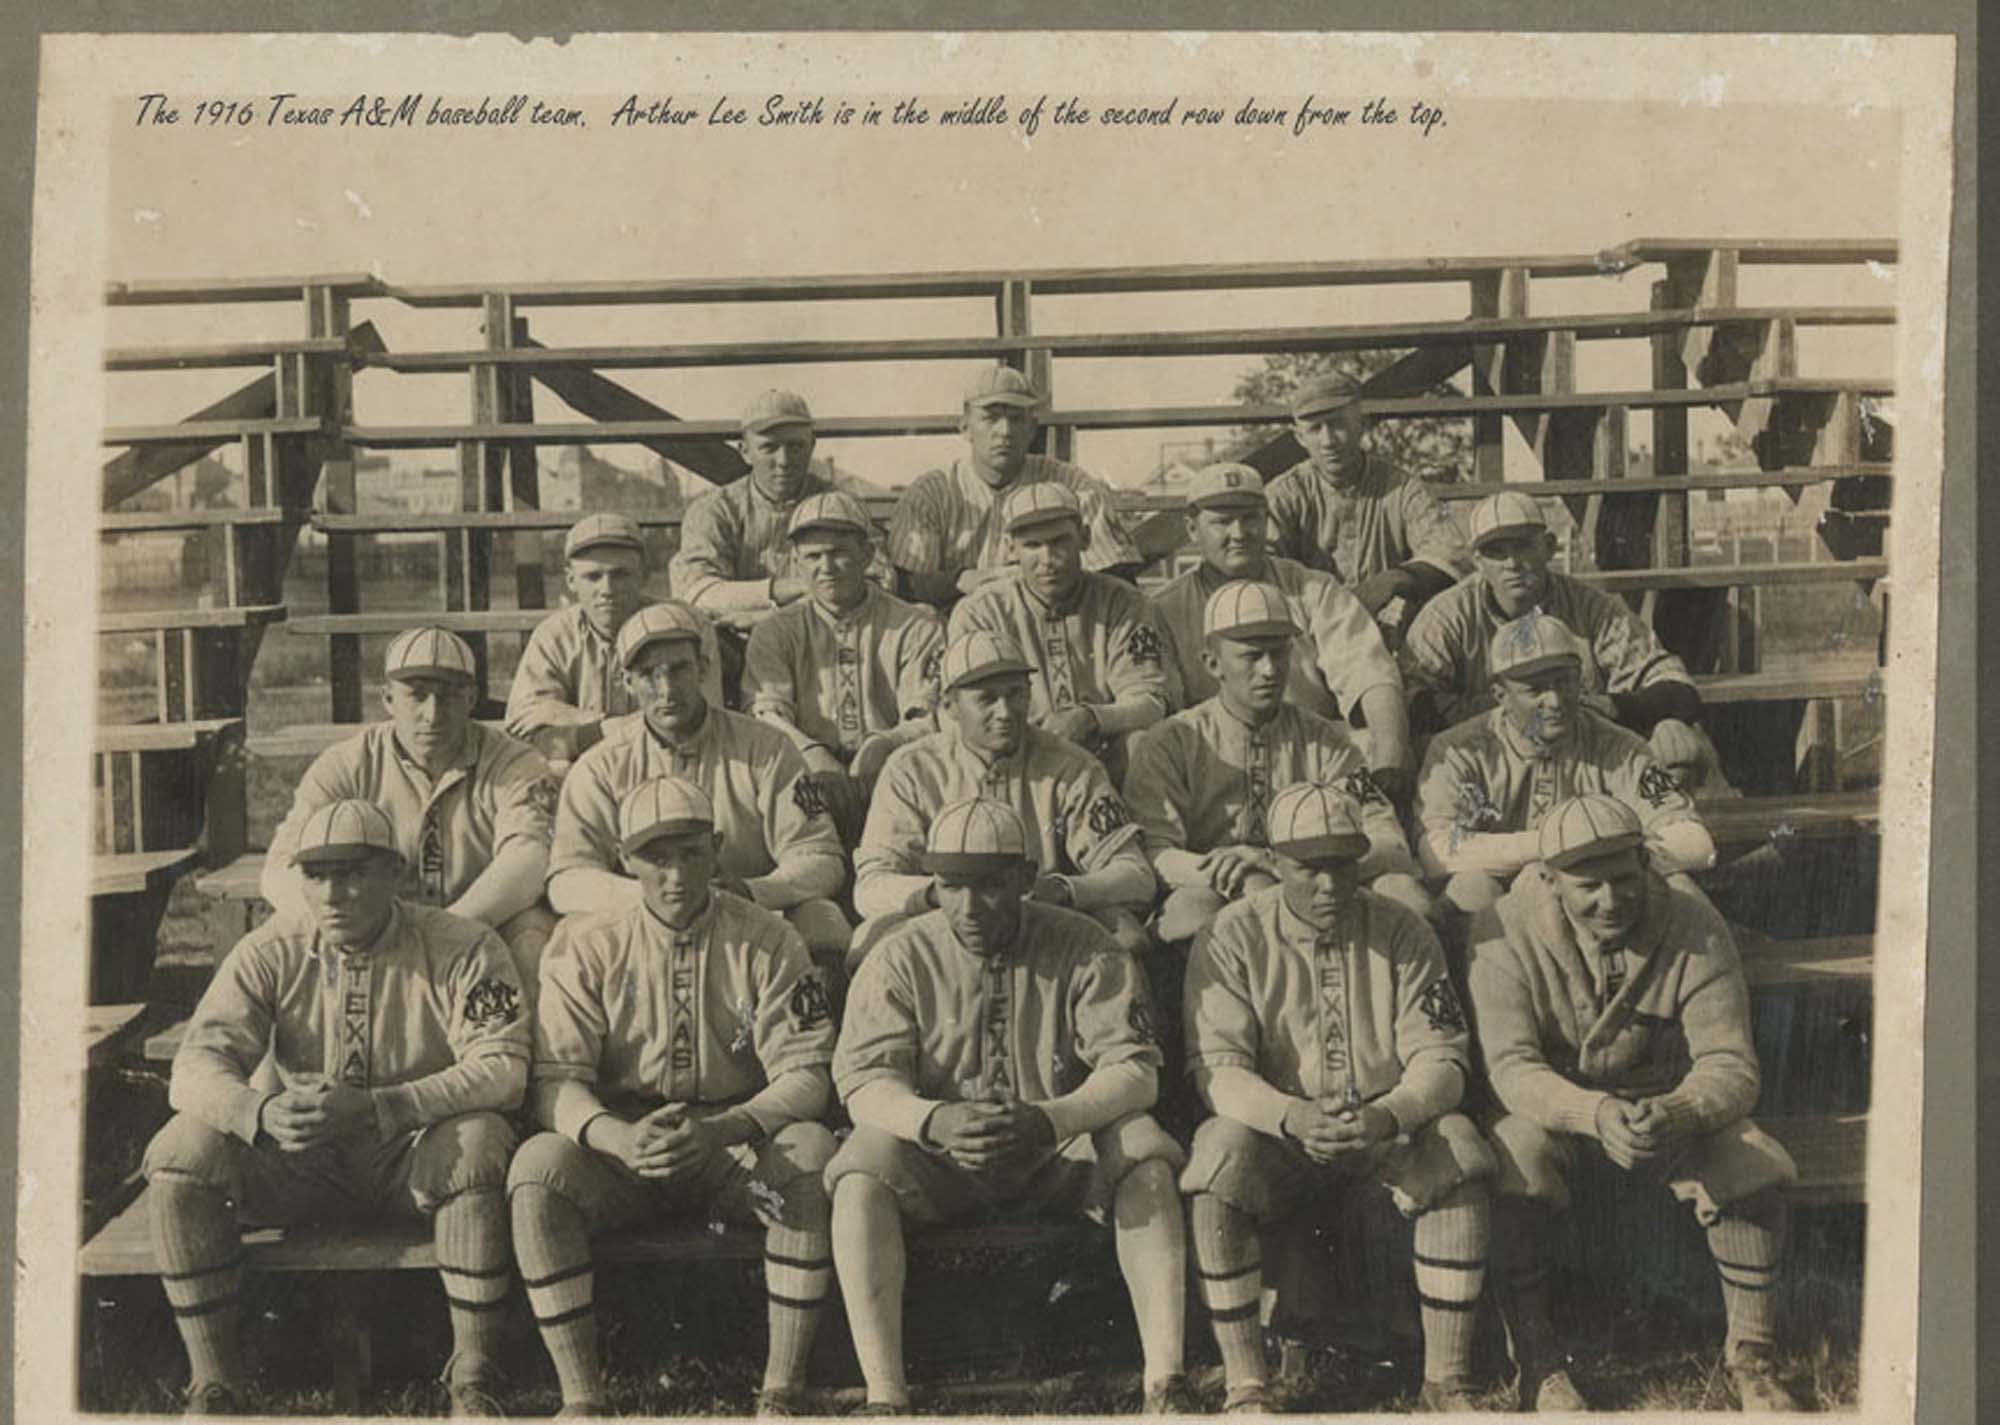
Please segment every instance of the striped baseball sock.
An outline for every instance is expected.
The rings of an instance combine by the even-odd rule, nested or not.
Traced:
[[[1557,1366],[1560,1356],[1550,1315],[1550,1269],[1545,1255],[1550,1211],[1539,1203],[1502,1199],[1496,1239],[1501,1246],[1503,1310],[1515,1360],[1525,1376]]]
[[[604,1394],[593,1301],[594,1279],[587,1222],[580,1208],[538,1183],[515,1185],[510,1194],[514,1243],[530,1306],[559,1378],[564,1404],[603,1402]]]
[[[1474,1330],[1487,1265],[1489,1229],[1487,1196],[1477,1184],[1463,1184],[1416,1220],[1414,1232],[1414,1267],[1425,1341],[1425,1377],[1436,1382],[1460,1381],[1470,1377]]]
[[[1226,1383],[1232,1387],[1267,1381],[1259,1307],[1262,1290],[1261,1256],[1255,1226],[1250,1216],[1212,1193],[1197,1193],[1189,1201],[1197,1271],[1203,1299],[1224,1364]]]
[[[160,1177],[151,1184],[152,1235],[162,1267],[161,1280],[189,1358],[192,1389],[215,1382],[239,1391],[244,1379],[239,1332],[242,1249],[239,1228],[225,1194],[218,1189]]]
[[[769,1341],[764,1383],[765,1390],[795,1390],[804,1385],[809,1355],[832,1278],[832,1253],[829,1233],[824,1230],[805,1230],[774,1224],[766,1232],[764,1259]]]
[[[462,1375],[479,1378],[498,1367],[502,1334],[502,1316],[512,1278],[506,1202],[502,1188],[471,1189],[445,1201],[434,1213],[434,1239],[440,1274],[449,1308],[454,1340],[453,1358],[449,1371],[454,1379]]]
[[[1773,1341],[1778,1276],[1786,1230],[1786,1203],[1777,1189],[1767,1189],[1726,1207],[1723,1215],[1707,1229],[1707,1240],[1720,1277],[1727,1321],[1727,1346],[1729,1350],[1746,1341],[1769,1346]]]

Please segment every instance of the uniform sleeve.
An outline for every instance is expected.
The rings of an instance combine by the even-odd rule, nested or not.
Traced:
[[[1455,631],[1450,622],[1450,590],[1422,606],[1406,631],[1400,665],[1406,695],[1413,703],[1421,693],[1430,695],[1444,728],[1463,719],[1468,704],[1483,696],[1484,689],[1468,690],[1462,686],[1466,675],[1455,642]]]
[[[1192,793],[1181,758],[1177,723],[1170,720],[1145,731],[1131,742],[1125,786],[1126,800],[1143,833],[1146,849],[1163,883],[1180,884],[1160,862],[1164,853],[1187,850],[1187,808],[1191,805]]]
[[[510,1110],[520,1105],[528,1078],[532,1046],[527,1001],[510,949],[494,932],[484,930],[448,966],[446,988],[452,1009],[448,1036],[456,1060],[450,1067],[405,1083],[372,1090],[378,1126],[385,1135],[408,1131],[470,1112]]]
[[[543,728],[586,725],[600,720],[600,715],[581,709],[571,670],[559,655],[554,620],[544,620],[531,634],[521,654],[510,689],[503,726],[509,734],[524,739]]]
[[[1510,833],[1498,830],[1500,815],[1491,800],[1484,776],[1469,753],[1443,739],[1434,739],[1427,753],[1417,788],[1418,860],[1425,876],[1439,880],[1462,871],[1487,871],[1497,875],[1512,875],[1533,856],[1523,840],[1533,841],[1534,833]]]
[[[679,545],[669,564],[669,585],[674,598],[701,607],[701,596],[714,585],[738,578],[739,532],[733,528],[728,508],[719,489],[705,493],[688,504],[683,516]]]
[[[931,879],[920,870],[929,819],[922,808],[914,763],[901,748],[887,759],[871,797],[859,845],[854,852],[855,908],[861,915],[870,917],[905,911],[913,892]]]
[[[1403,534],[1410,561],[1426,563],[1455,580],[1472,571],[1473,566],[1467,545],[1454,520],[1422,479],[1410,477],[1401,486]]]
[[[1160,716],[1166,715],[1174,706],[1165,660],[1165,642],[1155,613],[1137,597],[1128,601],[1120,600],[1112,627],[1107,632],[1108,656],[1105,681],[1114,701],[1149,698],[1157,704]]]
[[[326,749],[315,758],[297,784],[290,809],[272,835],[261,877],[263,898],[275,908],[285,910],[300,908],[304,904],[299,890],[301,875],[291,862],[305,823],[315,811],[333,802],[350,798],[369,799],[371,790],[360,785],[358,749],[347,740]]]
[[[1278,475],[1266,488],[1266,500],[1270,518],[1269,553],[1296,561],[1318,571],[1329,573],[1329,552],[1317,547],[1317,541],[1309,537],[1311,520],[1304,498],[1300,474],[1295,470]]]
[[[574,933],[582,918],[570,917],[561,922],[544,950],[539,969],[539,992],[533,1021],[533,1107],[539,1123],[578,1142],[586,1123],[606,1110],[597,1091],[603,1043],[608,1030],[603,997],[602,966],[594,949]]]
[[[1588,589],[1591,652],[1603,679],[1603,692],[1624,693],[1664,682],[1692,683],[1684,663],[1662,646],[1651,628],[1622,601],[1593,589]]]
[[[933,612],[926,610],[903,629],[895,673],[898,715],[906,720],[927,714],[936,708],[939,698],[939,677],[946,640],[944,626]]]
[[[1760,1070],[1752,1039],[1748,992],[1734,940],[1719,915],[1702,903],[1695,928],[1703,953],[1692,957],[1682,992],[1680,1019],[1692,1064],[1680,1084],[1657,1100],[1667,1114],[1699,1136],[1710,1134],[1750,1114],[1760,1087]]]
[[[824,1067],[832,1062],[836,1033],[822,972],[813,964],[799,933],[786,925],[779,945],[766,957],[767,973],[762,985],[753,1035],[754,1049],[769,1081],[795,1069]],[[773,1125],[765,1124],[766,1133],[773,1131]]]
[[[932,471],[913,481],[894,509],[885,540],[888,557],[893,565],[911,573],[945,573],[950,566],[948,546],[949,521],[939,497],[939,486],[946,477],[944,472]]]
[[[1541,1042],[1536,1012],[1520,953],[1509,942],[1509,934],[1496,909],[1487,909],[1475,921],[1471,934],[1473,947],[1468,978],[1477,1040],[1491,1086],[1504,1108],[1546,1129],[1596,1138],[1596,1109],[1609,1094],[1574,1083],[1548,1061]]]
[[[512,840],[526,840],[545,848],[551,847],[560,792],[558,781],[541,756],[531,748],[524,747],[493,771],[493,794],[496,801],[492,855],[495,859]]]
[[[1361,811],[1362,828],[1370,844],[1360,869],[1367,880],[1389,872],[1414,873],[1418,868],[1406,841],[1402,822],[1387,794],[1376,784],[1359,749],[1348,742],[1326,769],[1323,780],[1337,787],[1356,802]]]
[[[607,745],[602,743],[579,759],[563,782],[555,820],[549,867],[549,879],[571,869],[592,869],[623,876],[624,872],[616,838],[617,802],[606,780],[602,752]]]
[[[797,683],[801,632],[795,619],[780,617],[765,620],[753,629],[748,640],[742,677],[742,695],[751,714],[781,730],[802,751],[819,744],[798,726],[800,696]]]
[[[1090,543],[1084,554],[1084,567],[1097,571],[1143,563],[1143,558],[1120,516],[1109,488],[1102,480],[1077,467],[1068,467],[1065,482],[1076,493],[1085,523],[1090,532]]]
[[[1429,926],[1413,914],[1391,914],[1390,954],[1395,966],[1395,1047],[1403,1069],[1400,1081],[1376,1103],[1393,1115],[1402,1133],[1412,1133],[1459,1105],[1469,1079],[1470,1032],[1463,1005],[1447,972],[1442,947]]]
[[[819,788],[808,773],[802,755],[788,743],[774,746],[772,764],[759,781],[766,840],[774,868],[763,880],[781,881],[795,896],[785,907],[806,899],[838,896],[845,879],[845,858],[830,810]]]
[[[879,948],[865,960],[850,986],[832,1062],[835,1087],[843,1102],[851,1100],[856,1092],[876,1080],[890,1079],[914,1093],[918,1035],[913,1002],[900,967]]]
[[[960,599],[953,607],[949,617],[948,641],[954,642],[972,632],[983,631],[1006,639],[1011,642],[1019,642],[1014,630],[1010,628],[998,601],[1000,597],[1012,595],[1014,586],[1008,583],[1002,590],[994,592],[981,591]]]
[[[1070,982],[1070,1009],[1080,1057],[1092,1067],[1089,1076],[1076,1089],[1039,1104],[1060,1143],[1151,1107],[1158,1097],[1158,1073],[1163,1063],[1143,976],[1136,958],[1116,948],[1095,953]]]
[[[1061,788],[1062,843],[1073,865],[1082,873],[1099,870],[1128,848],[1142,851],[1141,832],[1125,800],[1118,792],[1101,762],[1094,759]]]
[[[255,1143],[260,1108],[269,1094],[249,1082],[270,1044],[278,988],[274,965],[268,953],[246,938],[225,957],[195,1009],[171,1067],[169,1106],[246,1143]]]
[[[1631,754],[1612,772],[1610,780],[1615,794],[1638,814],[1645,832],[1647,848],[1656,866],[1664,873],[1707,870],[1715,864],[1716,852],[1713,839],[1687,794],[1682,791],[1669,773],[1655,761],[1644,743],[1635,738]]]
[[[1400,698],[1404,684],[1373,617],[1352,593],[1329,578],[1312,580],[1305,600],[1305,621],[1315,652],[1315,666],[1341,709],[1350,721],[1364,694],[1378,686],[1392,686]]]
[[[1239,947],[1229,930],[1219,927],[1217,932],[1197,938],[1186,972],[1183,1010],[1189,1067],[1197,1089],[1219,1115],[1250,1126],[1274,1138],[1281,1136],[1284,1116],[1294,1099],[1262,1077],[1259,1071],[1262,1029]]]

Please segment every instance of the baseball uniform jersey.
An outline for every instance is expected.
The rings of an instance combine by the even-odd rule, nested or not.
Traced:
[[[1294,620],[1305,631],[1296,639],[1286,701],[1329,718],[1350,718],[1365,692],[1382,685],[1402,691],[1401,676],[1375,622],[1355,596],[1329,576],[1294,560],[1272,557],[1257,578],[1283,590]],[[1152,598],[1152,606],[1166,635],[1169,667],[1177,679],[1179,700],[1188,707],[1214,696],[1218,686],[1202,662],[1204,612],[1208,598],[1231,580],[1205,563],[1171,581]]]
[[[1448,576],[1459,576],[1473,568],[1465,541],[1453,521],[1422,480],[1408,476],[1378,459],[1370,459],[1351,479],[1337,482],[1318,473],[1309,460],[1299,462],[1266,486],[1274,551],[1329,574],[1349,588],[1376,574],[1414,560],[1430,565]]]
[[[639,784],[660,777],[679,777],[700,787],[713,803],[716,830],[722,834],[719,873],[744,880],[774,874],[792,876],[813,863],[833,862],[836,881],[845,877],[842,850],[824,800],[789,738],[769,724],[710,705],[700,728],[682,744],[668,744],[640,713],[606,726],[605,738],[578,760],[563,784],[550,860],[549,878],[578,867],[625,875],[619,850],[618,807],[623,796]]]
[[[1015,643],[1032,663],[1030,716],[1039,721],[1064,708],[1115,703],[1126,697],[1151,697],[1163,715],[1172,708],[1160,627],[1141,594],[1113,576],[1087,572],[1067,609],[1057,612],[1018,581],[1007,581],[959,600],[950,617],[950,636],[953,641],[973,631],[987,631]]]
[[[913,573],[961,574],[970,569],[1002,567],[1012,562],[1000,510],[1007,496],[1020,486],[1046,480],[1058,481],[1077,494],[1091,538],[1083,556],[1086,567],[1095,570],[1142,562],[1142,558],[1118,516],[1108,487],[1080,466],[1031,453],[1012,482],[998,489],[989,486],[966,459],[955,460],[949,468],[929,471],[913,480],[897,505],[889,527],[886,549],[893,565]]]
[[[752,714],[784,725],[801,750],[813,745],[828,747],[848,760],[869,734],[893,729],[909,716],[930,712],[936,701],[936,680],[945,640],[937,614],[870,585],[857,608],[837,614],[810,597],[795,601],[759,625],[749,638],[743,684],[745,698]]]
[[[1498,707],[1438,735],[1429,746],[1418,784],[1419,854],[1426,873],[1436,877],[1464,870],[1517,870],[1524,858],[1510,853],[1496,862],[1486,848],[1492,836],[1536,830],[1552,807],[1572,796],[1598,792],[1623,802],[1637,814],[1651,844],[1674,824],[1699,820],[1692,802],[1654,758],[1645,739],[1580,707],[1572,735],[1546,752],[1521,735]]]
[[[510,1109],[520,1103],[529,1066],[530,1032],[522,986],[507,946],[483,925],[438,909],[399,901],[385,930],[371,946],[343,951],[326,942],[309,915],[278,915],[245,937],[227,954],[196,1008],[172,1067],[170,1106],[247,1143],[256,1142],[259,1110],[272,1091],[250,1083],[268,1049],[280,1080],[287,1088],[302,1076],[320,1076],[369,1091],[382,1138],[467,1112]]]
[[[1044,1103],[1076,1090],[1094,1070],[1136,1059],[1157,1072],[1161,1064],[1140,967],[1093,920],[1074,912],[1027,901],[1017,942],[1006,952],[982,958],[962,947],[941,910],[915,917],[889,936],[867,958],[850,988],[833,1064],[834,1083],[843,1100],[876,1079],[898,1078],[924,1100],[957,1101],[1006,1092],[1024,1102]]]
[[[1374,1103],[1392,1113],[1405,1133],[1456,1106],[1470,1077],[1468,1025],[1435,935],[1414,912],[1360,889],[1327,930],[1308,924],[1285,903],[1282,886],[1253,893],[1224,911],[1191,951],[1185,982],[1186,1039],[1191,1069],[1247,1069],[1285,1098]],[[1251,1123],[1275,1136],[1277,1123]]]
[[[1420,692],[1430,693],[1447,727],[1493,706],[1487,660],[1493,634],[1510,619],[1499,607],[1482,577],[1476,572],[1427,602],[1410,624],[1402,652],[1403,681],[1412,699]],[[1551,570],[1538,610],[1561,621],[1574,634],[1582,649],[1582,684],[1585,694],[1627,692],[1665,682],[1692,683],[1684,664],[1661,645],[1650,627],[1619,599]]]
[[[717,611],[717,584],[799,574],[787,533],[789,522],[799,503],[815,495],[845,486],[816,472],[807,475],[795,499],[779,503],[760,490],[749,475],[695,497],[684,512],[679,546],[669,565],[669,585],[677,599],[711,612]],[[888,583],[888,565],[878,551],[869,575],[878,582]]]
[[[1360,804],[1372,855],[1388,852],[1406,858],[1407,848],[1395,810],[1368,774],[1365,757],[1340,725],[1287,704],[1265,725],[1254,728],[1236,717],[1217,696],[1175,715],[1141,733],[1134,743],[1124,789],[1158,869],[1162,850],[1202,853],[1227,844],[1266,845],[1266,819],[1272,797],[1285,787],[1310,780],[1338,786]]]
[[[542,728],[584,726],[638,711],[638,704],[626,689],[615,654],[615,640],[599,633],[578,605],[551,614],[537,625],[522,653],[509,694],[504,726],[513,737],[526,738]],[[709,662],[702,686],[711,703],[722,703],[720,661],[713,627],[705,630],[701,647]],[[641,607],[660,602],[651,596],[642,599]]]
[[[401,749],[392,721],[373,723],[319,754],[298,784],[290,812],[274,833],[266,857],[266,876],[299,878],[290,861],[303,826],[313,812],[336,800],[357,799],[377,804],[392,821],[406,868],[399,893],[405,900],[444,907],[456,902],[510,842],[520,838],[551,844],[559,789],[543,758],[529,745],[476,721],[468,725],[466,746],[458,762],[435,781]]]
[[[1143,860],[1144,846],[1126,805],[1100,761],[1068,741],[1029,726],[1016,753],[989,757],[966,744],[956,729],[951,726],[892,752],[877,782],[859,847],[855,850],[855,906],[864,916],[898,912],[908,903],[910,878],[930,879],[921,866],[929,826],[939,809],[966,798],[985,797],[1012,808],[1031,838],[1029,854],[1043,873],[1073,875],[1097,871],[1123,856]]]
[[[617,914],[569,917],[551,941],[541,966],[542,988],[534,1029],[534,1083],[557,1085],[547,1102],[554,1131],[575,1139],[589,1118],[606,1109],[630,1119],[667,1101],[696,1105],[735,1105],[752,1099],[766,1084],[795,1069],[826,1066],[833,1056],[834,1030],[827,992],[799,937],[781,917],[725,892],[714,892],[707,909],[684,929],[674,930],[643,904]],[[758,1120],[768,1134],[786,1120],[768,1114]]]

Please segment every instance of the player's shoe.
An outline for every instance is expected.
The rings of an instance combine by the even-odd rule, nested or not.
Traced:
[[[211,1381],[189,1389],[183,1413],[188,1416],[236,1416],[246,1413],[233,1388],[225,1384]]]
[[[1476,1411],[1482,1408],[1480,1394],[1467,1381],[1460,1379],[1437,1381],[1426,1379],[1422,1385],[1416,1409],[1421,1413],[1452,1413]]]
[[[1743,1342],[1734,1347],[1728,1358],[1727,1372],[1738,1394],[1741,1410],[1745,1412],[1799,1412],[1804,1408],[1779,1375],[1769,1346],[1761,1343]]]
[[[1264,1382],[1251,1382],[1227,1388],[1222,1408],[1222,1414],[1265,1414],[1274,1413],[1273,1396]]]
[[[448,1418],[456,1419],[484,1419],[505,1418],[506,1412],[496,1391],[490,1382],[475,1376],[451,1382],[447,1385],[449,1400]]]
[[[756,1394],[755,1415],[759,1418],[789,1418],[807,1414],[798,1392],[791,1389],[760,1389]]]
[[[1190,1384],[1185,1374],[1175,1373],[1166,1377],[1145,1391],[1142,1413],[1148,1416],[1182,1415],[1198,1413],[1198,1407]]]
[[[598,1401],[578,1401],[565,1404],[558,1410],[553,1418],[609,1418],[609,1408]]]

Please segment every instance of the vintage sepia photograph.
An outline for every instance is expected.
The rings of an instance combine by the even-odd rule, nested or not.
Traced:
[[[24,1419],[238,1414],[274,1419],[1802,1412],[1907,1422],[1913,1370],[1951,108],[1949,38],[1088,33],[829,35],[55,37],[46,42],[37,181],[27,569],[30,697],[58,714],[28,733],[18,1388]]]

